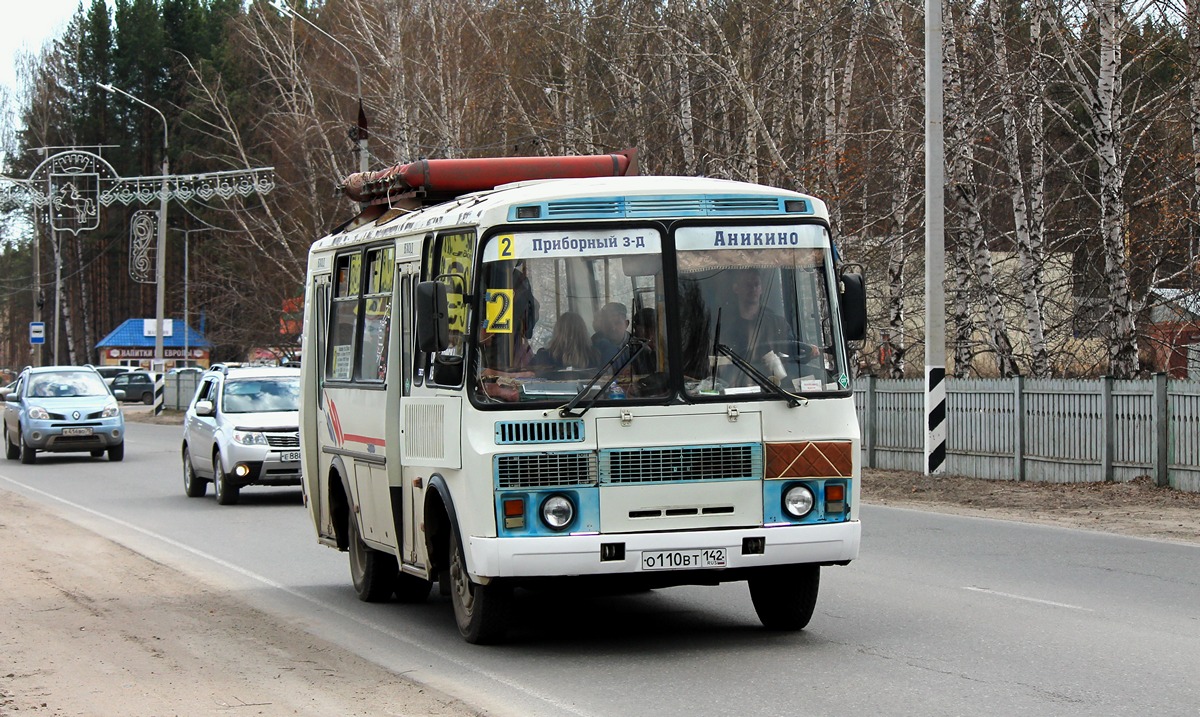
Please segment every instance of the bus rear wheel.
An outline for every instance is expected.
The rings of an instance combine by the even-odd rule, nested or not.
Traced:
[[[819,590],[820,566],[813,564],[782,566],[764,569],[748,581],[751,597],[756,613],[765,628],[778,631],[795,631],[803,629],[809,622],[814,611]]]
[[[450,534],[450,557],[449,572],[452,602],[457,625],[461,635],[468,642],[474,644],[494,644],[502,641],[505,637],[511,613],[512,589],[499,581],[483,584],[473,582],[468,574],[457,525]]]
[[[352,581],[359,599],[365,602],[387,602],[395,589],[398,573],[398,567],[395,557],[369,547],[362,540],[355,516],[350,516],[348,523],[349,534],[348,549]]]

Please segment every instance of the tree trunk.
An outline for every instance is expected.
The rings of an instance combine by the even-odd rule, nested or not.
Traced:
[[[1097,7],[1099,39],[1099,63],[1092,115],[1096,120],[1093,129],[1096,140],[1096,157],[1099,163],[1100,195],[1100,232],[1104,250],[1105,280],[1109,302],[1108,311],[1111,332],[1109,348],[1110,374],[1117,378],[1133,378],[1138,372],[1138,354],[1135,317],[1128,271],[1126,264],[1124,185],[1124,174],[1121,161],[1121,134],[1123,119],[1121,106],[1120,41],[1120,0],[1102,0]]]

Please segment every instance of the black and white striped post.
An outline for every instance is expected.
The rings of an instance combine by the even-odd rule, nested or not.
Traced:
[[[158,370],[154,374],[154,388],[153,413],[156,417],[163,412],[165,400],[165,372]]]
[[[944,181],[942,26],[941,0],[925,0],[925,80],[926,102],[925,173],[926,244],[925,341],[925,475],[943,472],[946,451],[945,322]]]

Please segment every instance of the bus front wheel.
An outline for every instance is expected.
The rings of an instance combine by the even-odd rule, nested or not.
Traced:
[[[748,580],[751,597],[756,612],[765,629],[781,631],[794,631],[803,629],[809,622],[814,611],[819,590],[820,566],[814,564],[768,567]]]
[[[451,599],[458,628],[465,641],[474,644],[488,644],[503,641],[509,620],[512,596],[511,588],[496,580],[486,585],[473,582],[468,574],[457,526],[454,526],[450,538],[450,562],[448,567],[450,580]]]

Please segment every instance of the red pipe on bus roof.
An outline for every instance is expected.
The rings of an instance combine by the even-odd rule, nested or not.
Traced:
[[[432,194],[461,194],[490,189],[507,183],[540,179],[622,176],[637,173],[636,149],[629,149],[615,154],[595,155],[420,160],[379,171],[350,174],[342,185],[344,193],[355,201],[366,202],[393,194],[401,194],[419,189]]]

